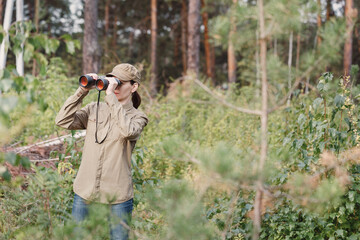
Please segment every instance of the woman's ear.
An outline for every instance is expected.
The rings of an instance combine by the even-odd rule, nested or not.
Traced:
[[[137,91],[139,85],[137,85],[139,84],[135,82],[132,86],[132,90],[131,91],[132,93],[136,91]]]

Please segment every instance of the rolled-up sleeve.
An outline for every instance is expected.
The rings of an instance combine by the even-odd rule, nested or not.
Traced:
[[[83,98],[89,93],[83,90],[79,87],[74,95],[70,96],[65,102],[58,113],[55,120],[55,124],[60,127],[71,130],[83,129],[87,129],[87,124],[89,113],[89,104],[83,108],[81,108]]]
[[[136,114],[129,114],[120,102],[116,98],[115,94],[110,94],[105,96],[105,101],[109,107],[111,113],[112,119],[117,125],[120,128],[121,132],[125,139],[132,141],[133,140],[137,140],[140,136],[143,129],[148,123],[148,119],[146,115],[140,111],[136,111]]]

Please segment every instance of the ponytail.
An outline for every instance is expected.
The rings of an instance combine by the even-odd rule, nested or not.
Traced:
[[[135,109],[136,107],[136,109],[140,106],[141,102],[141,98],[139,94],[135,91],[132,95],[132,102]]]

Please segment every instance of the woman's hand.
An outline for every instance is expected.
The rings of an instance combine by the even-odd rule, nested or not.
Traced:
[[[106,90],[106,95],[108,95],[114,92],[114,91],[118,85],[118,83],[115,79],[114,77],[106,77],[106,78],[109,82],[109,84]]]
[[[95,73],[87,73],[89,74],[85,74],[90,76],[96,81],[98,79],[98,75]],[[82,89],[83,90],[88,92],[90,90],[95,88],[96,87],[95,84],[89,88],[85,88],[80,86]]]

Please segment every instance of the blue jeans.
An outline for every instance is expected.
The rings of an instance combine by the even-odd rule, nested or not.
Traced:
[[[129,225],[131,218],[133,207],[133,198],[123,203],[115,204],[111,204],[111,213],[117,217],[117,223],[119,224],[114,224],[110,223],[110,234],[112,240],[128,240],[128,230],[119,222],[121,221],[127,225]],[[79,196],[75,192],[72,213],[72,215],[76,222],[82,222],[88,214],[88,204]]]

